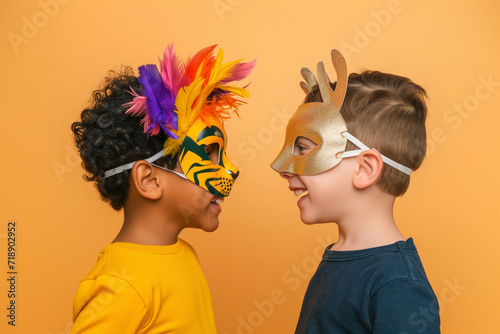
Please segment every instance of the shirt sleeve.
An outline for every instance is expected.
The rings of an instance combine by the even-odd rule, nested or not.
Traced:
[[[396,279],[387,283],[380,288],[371,299],[369,309],[371,322],[374,334],[414,334],[418,333],[435,334],[440,334],[440,323],[438,302],[430,286],[425,285],[418,281],[407,279]]]
[[[81,281],[74,301],[73,310],[73,317],[74,323],[70,334],[81,334],[90,333],[94,334],[107,333],[119,333],[123,334],[136,333],[144,324],[147,312],[147,308],[137,292],[128,282],[119,277],[110,275],[102,275],[94,280]]]

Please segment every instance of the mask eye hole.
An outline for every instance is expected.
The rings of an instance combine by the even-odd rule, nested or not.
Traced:
[[[219,159],[220,147],[218,143],[213,143],[205,146],[205,150],[211,162],[215,165],[219,164]]]
[[[305,137],[301,136],[297,137],[294,143],[293,154],[294,155],[305,155],[312,151],[317,145],[316,143]]]

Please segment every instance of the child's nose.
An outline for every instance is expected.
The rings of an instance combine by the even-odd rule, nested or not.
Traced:
[[[289,179],[293,177],[294,175],[293,173],[283,172],[279,172],[279,175],[284,178],[287,179]]]

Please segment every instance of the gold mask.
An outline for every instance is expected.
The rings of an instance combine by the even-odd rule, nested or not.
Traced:
[[[341,107],[346,93],[348,78],[347,65],[345,59],[339,51],[335,49],[331,52],[332,61],[337,74],[337,83],[335,91],[330,88],[328,76],[323,63],[319,62],[317,66],[318,82],[308,68],[302,68],[301,72],[307,83],[301,82],[301,86],[308,94],[314,85],[318,85],[324,102],[302,103],[287,125],[285,143],[280,153],[271,166],[276,172],[286,172],[301,175],[313,175],[321,173],[330,169],[337,165],[342,160],[342,154],[345,150],[347,139],[341,134],[347,131],[346,125],[339,111]],[[318,145],[306,155],[293,155],[294,145],[297,138],[302,136],[312,141]]]

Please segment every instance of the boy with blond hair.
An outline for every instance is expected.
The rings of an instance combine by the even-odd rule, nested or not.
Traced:
[[[337,83],[330,84],[322,62],[318,63],[318,81],[306,67],[302,71],[305,81],[300,84],[308,96],[288,123],[284,148],[271,166],[289,182],[289,189],[297,194],[301,220],[307,224],[334,222],[338,225],[339,235],[337,242],[327,247],[322,260],[307,289],[295,333],[350,333],[354,334],[373,333],[401,334],[416,333],[440,333],[438,302],[424,270],[412,238],[405,239],[396,226],[393,214],[394,200],[408,189],[411,172],[421,166],[426,150],[425,118],[427,113],[425,89],[404,77],[373,71],[366,71],[348,76],[345,60],[338,50],[332,50],[332,60],[337,73]]]

